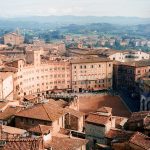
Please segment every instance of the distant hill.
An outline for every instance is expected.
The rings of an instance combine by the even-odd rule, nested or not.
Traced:
[[[57,29],[61,32],[60,33],[83,34],[84,35],[85,35],[94,33],[100,35],[103,33],[106,34],[113,35],[117,35],[124,36],[122,35],[131,36],[141,36],[145,37],[150,38],[150,24],[132,25],[117,25],[105,23],[94,23],[90,24],[80,25],[75,24],[71,24],[67,26],[64,26]]]
[[[62,24],[66,25],[67,24],[81,24],[79,25],[94,23],[107,23],[111,24],[126,25],[131,25],[146,24],[150,24],[150,18],[146,18],[130,17],[107,17],[89,16],[30,16],[32,17],[27,17],[9,18],[0,18],[0,21],[8,21],[17,22],[15,21],[24,22],[31,22],[46,23],[50,23],[54,24],[54,23],[58,25]]]

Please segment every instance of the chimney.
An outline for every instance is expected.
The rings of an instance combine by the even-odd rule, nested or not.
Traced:
[[[69,138],[72,138],[72,134],[70,130],[69,134]]]

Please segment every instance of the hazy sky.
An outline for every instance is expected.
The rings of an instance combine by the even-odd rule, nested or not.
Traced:
[[[0,16],[14,17],[15,16],[30,16],[37,15],[41,16],[56,15],[71,15],[90,16],[133,16],[142,17],[147,18],[145,17],[150,17],[150,0],[0,0]]]

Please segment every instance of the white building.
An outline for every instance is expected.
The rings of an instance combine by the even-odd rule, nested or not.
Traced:
[[[127,50],[121,51],[115,50],[107,49],[101,53],[99,54],[102,56],[104,56],[110,59],[111,60],[113,60],[121,62],[137,61],[150,59],[150,55],[148,53],[140,51],[134,50]]]
[[[2,72],[4,73],[0,73],[0,100],[13,100],[13,78],[12,73],[6,72]]]
[[[96,144],[97,143],[102,144],[106,144],[107,140],[106,142],[105,136],[107,132],[108,133],[111,128],[115,128],[115,119],[116,118],[112,117],[112,108],[107,107],[103,107],[99,109],[98,108],[97,112],[94,113],[90,113],[87,118],[85,123],[85,127],[86,139],[90,140],[89,141],[89,147],[93,147],[93,149],[95,148]]]

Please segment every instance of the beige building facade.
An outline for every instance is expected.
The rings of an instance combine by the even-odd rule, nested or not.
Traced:
[[[4,36],[4,43],[5,45],[9,44],[13,46],[14,45],[19,45],[24,43],[24,37],[21,35],[14,32],[6,34]]]
[[[51,60],[51,58],[40,58],[43,53],[42,48],[37,50],[28,50],[26,53],[26,58],[6,63],[5,64],[2,70],[5,70],[7,67],[7,71],[13,72],[14,98],[18,99],[26,95],[36,94],[41,95],[45,95],[52,91],[57,90],[65,91],[72,90],[75,92],[82,92],[88,90],[88,91],[99,90],[104,90],[112,88],[112,78],[113,66],[113,62],[107,59],[95,58],[89,59],[73,60],[58,58]]]
[[[57,90],[63,90],[70,89],[71,87],[70,80],[71,82],[70,68],[70,64],[68,61],[60,60],[61,61],[56,60],[50,61],[52,60],[44,61],[41,60],[40,51],[28,51],[27,54],[26,61],[21,59],[16,61],[7,63],[6,65],[17,69],[13,76],[14,78],[14,94],[15,98],[19,98],[28,95],[32,94],[37,93],[45,95],[48,94],[48,91]]]
[[[99,90],[108,89],[112,87],[112,79],[113,65],[112,61],[108,60],[109,59],[94,58],[92,59],[83,59],[71,61],[72,69],[72,89],[76,92],[80,92],[88,90],[89,91],[95,90]]]
[[[11,73],[9,72],[3,72],[5,73],[1,73],[0,76],[0,100],[13,100],[13,88],[14,90],[13,81],[13,77]]]

